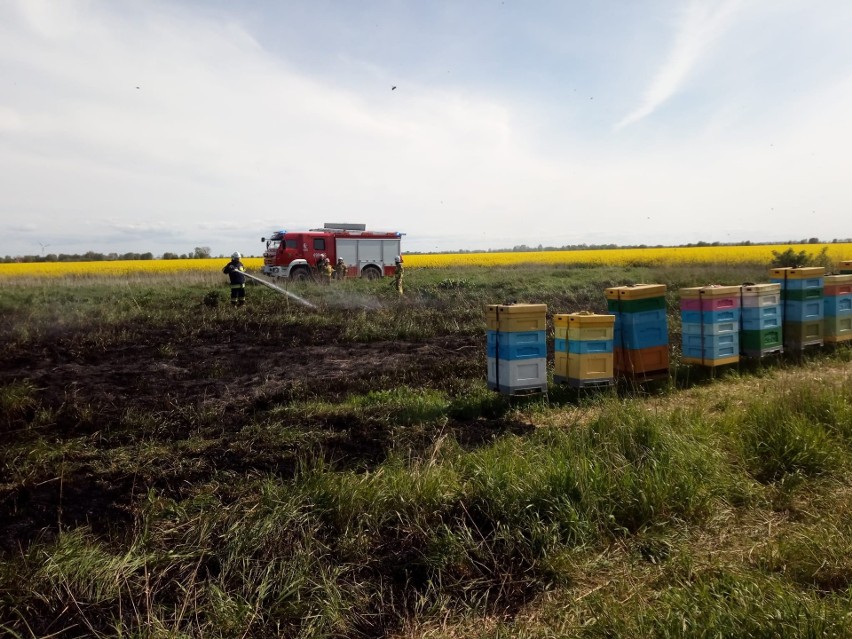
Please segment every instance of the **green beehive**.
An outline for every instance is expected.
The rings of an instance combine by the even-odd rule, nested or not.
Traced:
[[[740,345],[744,353],[761,353],[768,350],[780,348],[783,344],[782,337],[782,331],[780,327],[776,327],[759,330],[745,330],[740,333]]]

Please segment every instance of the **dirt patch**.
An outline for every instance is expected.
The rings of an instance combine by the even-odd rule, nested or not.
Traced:
[[[133,522],[132,505],[132,478],[122,477],[97,477],[82,469],[57,478],[35,484],[27,484],[0,493],[0,551],[11,552],[28,543],[36,536],[51,535],[61,528],[71,528],[87,525],[97,534],[105,533],[115,528],[123,528]]]
[[[0,549],[9,551],[62,527],[89,525],[95,532],[130,525],[139,500],[152,488],[179,500],[197,483],[210,480],[220,473],[293,476],[300,451],[298,444],[264,444],[251,447],[233,446],[243,429],[266,412],[290,401],[316,398],[336,401],[348,394],[409,386],[439,388],[455,380],[478,377],[485,368],[481,341],[469,336],[447,336],[418,341],[386,341],[367,343],[341,343],[327,330],[285,326],[261,336],[232,330],[225,335],[211,331],[193,335],[186,345],[176,345],[173,334],[163,328],[134,326],[132,343],[106,348],[80,348],[79,336],[52,335],[49,344],[32,344],[0,364],[0,385],[25,380],[34,386],[42,420],[33,428],[31,411],[1,426],[9,439],[25,450],[31,442],[49,447],[60,441],[85,441],[85,453],[34,463],[26,478],[13,478],[8,467],[0,472]],[[382,462],[393,443],[388,430],[366,430],[363,424],[344,420],[339,423],[305,424],[306,428],[319,429],[315,453],[337,468],[366,468]],[[143,469],[131,469],[126,461],[116,468],[113,455],[130,458],[141,440],[166,451]],[[486,438],[489,427],[477,427],[465,436],[470,441]],[[177,446],[191,437],[204,441],[199,450]]]

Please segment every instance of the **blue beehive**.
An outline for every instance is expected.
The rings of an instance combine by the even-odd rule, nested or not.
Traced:
[[[825,341],[831,343],[838,343],[852,340],[852,273],[843,274],[842,270],[840,275],[830,275],[825,277],[824,321],[825,329]]]
[[[569,340],[568,345],[568,353],[573,354],[584,355],[594,353],[613,353],[613,340]]]
[[[707,360],[718,360],[727,359],[739,355],[739,342],[737,333],[727,333],[719,335],[706,334],[702,335],[687,334],[682,336],[683,342],[683,357],[688,358]]]
[[[681,330],[682,334],[688,334],[699,335],[703,334],[710,335],[730,334],[739,332],[739,323],[735,322],[723,322],[712,324],[688,323],[682,324]]]
[[[781,284],[777,283],[767,284],[746,284],[741,287],[741,324],[740,341],[741,353],[746,356],[759,358],[770,354],[783,352],[782,328],[783,324],[783,315],[781,301]]]
[[[763,330],[769,328],[776,328],[781,326],[780,305],[775,306],[755,307],[746,307],[744,305],[741,309],[741,324],[743,330]]]
[[[564,348],[567,352],[557,351],[554,358],[555,362],[554,380],[564,381],[570,385],[579,388],[608,386],[612,384],[614,359],[613,342],[615,317],[610,314],[603,315],[586,312],[553,316],[556,328],[567,323],[566,340],[557,338],[559,348]]]
[[[733,363],[739,361],[740,302],[741,286],[711,286],[685,288],[680,291],[680,300],[682,327],[682,355],[685,363],[715,366]]]
[[[695,323],[707,325],[729,322],[739,322],[740,316],[740,308],[736,309],[709,311],[681,310],[681,321],[685,323]]]
[[[529,359],[546,357],[546,331],[508,332],[487,331],[487,356],[505,360]]]
[[[804,346],[822,345],[824,333],[824,277],[825,269],[821,267],[803,267],[799,268],[778,268],[770,271],[771,280],[780,284],[782,289],[783,327],[785,347],[789,350],[801,350]]]
[[[668,345],[668,326],[665,310],[660,309],[633,313],[616,313],[616,322],[614,340],[621,348],[632,349],[643,349],[664,346]]]
[[[614,346],[614,368],[616,372],[636,379],[651,378],[668,374],[669,355],[668,350],[668,327],[665,298],[666,286],[655,284],[640,284],[633,286],[612,287],[605,290],[609,311],[615,315]]]
[[[827,296],[824,300],[824,312],[825,316],[833,316],[831,317],[852,313],[852,295],[844,295],[842,296]]]
[[[823,319],[824,315],[824,303],[822,299],[816,300],[803,301],[789,300],[783,301],[784,309],[784,318],[786,322],[803,322]]]
[[[489,388],[508,394],[514,394],[530,391],[545,392],[547,387],[546,308],[545,304],[510,304],[508,305],[490,305],[486,307],[486,321],[487,381]]]

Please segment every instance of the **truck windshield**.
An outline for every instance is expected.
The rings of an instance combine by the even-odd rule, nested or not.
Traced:
[[[267,249],[270,250],[277,250],[280,245],[281,241],[279,240],[271,240],[267,241]]]

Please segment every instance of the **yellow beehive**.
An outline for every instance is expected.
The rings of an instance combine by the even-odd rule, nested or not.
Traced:
[[[634,300],[651,298],[664,296],[666,292],[666,285],[654,284],[635,284],[637,285],[619,287],[618,294],[618,299],[623,300]]]
[[[485,311],[485,315],[487,327],[488,330],[498,330],[498,318],[497,309],[499,305],[486,305]]]
[[[554,377],[558,377],[563,378],[568,377],[568,353],[564,352],[554,352]]]
[[[611,287],[605,289],[604,293],[606,298],[612,300],[617,300],[619,296],[619,291],[624,287]]]
[[[825,272],[825,267],[797,267],[795,268],[786,267],[782,268],[775,268],[770,270],[770,276],[775,279],[807,279],[817,277],[824,276]]]
[[[738,295],[740,294],[741,286],[737,285],[712,285],[708,286],[700,287],[699,296],[705,298],[728,297]]]
[[[613,377],[613,367],[614,357],[612,353],[602,354],[590,354],[578,355],[568,354],[568,377],[572,379],[581,380],[608,379]]]
[[[553,316],[554,332],[555,339],[567,339],[568,333],[568,322],[569,314],[554,314]]]
[[[703,287],[687,287],[679,289],[678,294],[681,299],[699,299],[699,293]]]
[[[520,316],[546,314],[547,304],[508,304],[506,305],[497,305],[497,313],[501,316]]]
[[[614,326],[615,316],[611,314],[598,314],[587,312],[580,312],[567,315],[568,324],[570,328],[581,328],[595,326]]]
[[[486,322],[488,330],[498,330],[502,332],[518,332],[546,330],[546,304],[513,304],[509,305],[486,305]]]
[[[852,272],[847,274],[838,274],[826,275],[824,279],[825,285],[834,284],[843,284],[852,283]]]
[[[612,340],[614,336],[615,315],[607,314],[577,313],[568,315],[568,331],[567,336],[569,340],[575,341],[598,340]]]
[[[679,289],[679,298],[686,299],[712,298],[719,297],[728,297],[739,294],[741,287],[734,285],[710,285],[712,286],[689,287]]]
[[[740,355],[734,355],[729,357],[714,359],[706,359],[691,357],[682,357],[682,363],[687,364],[695,364],[710,367],[714,367],[736,363],[740,361]]]

